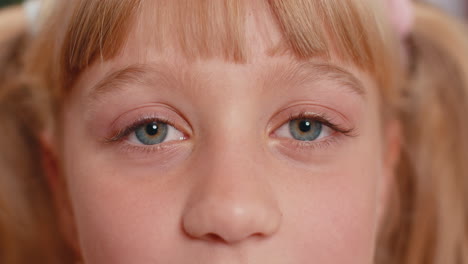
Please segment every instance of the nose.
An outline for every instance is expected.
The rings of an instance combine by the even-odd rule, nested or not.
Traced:
[[[194,239],[231,244],[238,243],[251,238],[267,238],[276,233],[280,226],[282,215],[272,191],[265,178],[255,172],[253,161],[250,165],[230,159],[231,166],[223,162],[213,165],[219,159],[215,158],[211,166],[211,170],[203,176],[193,189],[192,194],[183,214],[182,224],[185,232],[188,236]]]

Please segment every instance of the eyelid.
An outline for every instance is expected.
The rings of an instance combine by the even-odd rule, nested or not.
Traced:
[[[274,115],[274,116],[270,121],[268,125],[267,130],[269,135],[273,135],[275,131],[288,122],[295,119],[305,119],[309,118],[322,123],[327,126],[333,129],[346,135],[350,135],[351,136],[355,135],[355,129],[351,122],[343,116],[337,112],[329,108],[322,106],[314,104],[296,104],[288,107]]]
[[[106,135],[105,140],[107,142],[113,142],[124,138],[140,126],[150,122],[162,122],[172,126],[183,134],[187,138],[191,136],[192,132],[191,126],[189,124],[182,115],[175,110],[168,106],[159,104],[152,104],[130,110],[116,118],[110,125],[109,131]]]
[[[176,128],[175,124],[171,120],[159,118],[143,117],[130,125],[126,127],[125,127],[119,131],[112,137],[107,140],[110,142],[114,142],[128,137],[138,129],[147,124],[153,122],[157,122],[164,123],[170,126],[179,131],[185,136],[183,132]]]

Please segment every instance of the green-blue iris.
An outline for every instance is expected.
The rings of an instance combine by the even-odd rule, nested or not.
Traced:
[[[136,137],[142,144],[147,145],[152,145],[159,144],[165,140],[167,136],[168,130],[168,124],[160,122],[152,122],[141,126],[135,130],[135,133]]]
[[[313,141],[317,139],[320,135],[323,129],[323,127],[322,123],[309,119],[294,119],[296,120],[291,120],[289,123],[289,129],[291,134],[296,140],[305,141]]]

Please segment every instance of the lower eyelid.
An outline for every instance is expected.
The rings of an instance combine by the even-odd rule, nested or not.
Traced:
[[[145,145],[138,145],[126,143],[118,145],[119,151],[125,154],[130,154],[134,157],[139,157],[143,159],[148,158],[150,154],[160,154],[167,158],[169,153],[173,154],[179,150],[182,146],[179,144],[167,144]]]
[[[335,135],[331,135],[315,141],[305,141],[293,140],[286,138],[279,139],[279,143],[282,148],[287,148],[285,149],[301,152],[316,151],[321,150],[325,150],[339,143],[340,141],[339,135]]]

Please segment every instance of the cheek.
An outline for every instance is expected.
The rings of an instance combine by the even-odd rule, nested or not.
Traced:
[[[366,135],[365,139],[344,150],[340,154],[329,157],[329,161],[312,168],[298,169],[295,173],[291,173],[291,167],[277,168],[278,178],[282,175],[288,175],[288,181],[281,180],[275,185],[280,187],[275,191],[281,195],[280,201],[285,216],[283,223],[284,240],[292,242],[285,245],[289,248],[285,251],[293,252],[294,256],[301,256],[301,259],[295,259],[296,263],[310,263],[311,257],[315,263],[329,264],[344,263],[353,264],[372,263],[376,240],[377,223],[378,219],[377,210],[379,202],[379,187],[383,174],[378,133],[374,136]]]
[[[93,159],[82,158],[80,168],[67,170],[70,186],[70,190],[81,247],[85,259],[92,263],[154,263],[154,256],[160,256],[177,246],[174,242],[180,231],[178,216],[184,195],[170,186],[178,185],[163,180],[159,181],[147,180],[152,177],[157,179],[160,175],[154,171],[141,171],[135,170],[129,171],[116,164],[112,164],[112,168],[105,166],[105,162],[101,162],[94,155]],[[174,175],[163,175],[169,177]]]
[[[284,210],[290,217],[285,220],[284,225],[285,229],[290,228],[285,235],[287,241],[292,241],[290,250],[297,252],[297,256],[311,257],[319,263],[354,263],[358,264],[369,263],[373,254],[375,240],[376,222],[376,191],[372,178],[378,176],[370,171],[357,170],[352,172],[350,167],[342,167],[343,170],[320,174],[322,176],[334,178],[304,185],[304,183],[296,185],[294,195],[286,195],[282,201],[287,205],[283,206]],[[301,263],[307,263],[304,258]],[[364,183],[365,179],[370,181]]]

